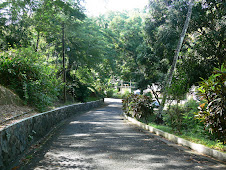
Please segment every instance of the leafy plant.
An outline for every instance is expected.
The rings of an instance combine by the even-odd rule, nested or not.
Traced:
[[[112,88],[108,88],[106,91],[106,95],[108,98],[113,97],[114,91],[114,89]]]
[[[86,84],[85,84],[81,82],[77,79],[74,81],[74,85],[72,86],[73,92],[74,90],[75,99],[81,102],[87,102],[85,101],[89,98],[87,97],[90,97],[91,91]]]
[[[172,127],[173,130],[177,130],[179,132],[181,131],[183,123],[183,115],[185,112],[185,111],[181,105],[180,107],[177,103],[177,105],[173,105],[168,108],[167,112],[163,117],[163,119],[166,125]]]
[[[45,61],[45,57],[39,54],[34,52],[33,48],[22,48],[15,50],[9,50],[11,51],[1,53],[0,58],[0,70],[1,84],[15,91],[19,96],[22,99],[28,104],[34,106],[41,111],[42,111],[54,101],[57,97],[60,86],[56,78],[55,74],[55,70],[48,65]]]
[[[186,97],[185,96],[189,89],[187,85],[187,79],[188,79],[184,73],[182,72],[175,74],[174,75],[172,79],[172,82],[170,88],[169,86],[167,90],[169,97],[170,98],[174,100],[178,100],[176,101],[182,100]]]
[[[195,133],[198,132],[202,131],[203,124],[198,121],[195,117],[195,113],[199,110],[197,108],[199,104],[194,100],[189,100],[183,105],[182,106],[177,104],[178,105],[173,105],[169,107],[166,114],[164,115],[163,116],[164,121],[167,126],[172,127],[172,129],[178,131],[178,132],[185,131],[191,131]]]
[[[152,106],[152,102],[153,102],[152,98],[149,97],[144,95],[130,94],[124,99],[123,100],[123,107],[122,107],[125,113],[130,116],[134,117],[138,119],[144,118],[147,123],[148,116],[152,114],[153,114],[153,110],[154,106]]]
[[[199,112],[197,113],[197,117],[202,121],[204,122],[205,126],[213,136],[214,138],[218,139],[224,143],[226,143],[226,118],[225,114],[226,106],[226,69],[225,65],[222,65],[220,69],[215,69],[214,73],[206,80],[203,79],[203,81],[199,83],[198,94],[204,101],[204,103],[200,104],[199,108]]]
[[[130,93],[127,89],[122,95],[122,97],[123,99],[128,97],[130,94]]]
[[[185,103],[184,108],[185,111],[183,115],[183,126],[184,130],[196,132],[198,131],[202,131],[203,127],[203,123],[202,123],[198,120],[196,119],[195,114],[198,110],[199,102],[198,102],[194,100],[190,100]]]

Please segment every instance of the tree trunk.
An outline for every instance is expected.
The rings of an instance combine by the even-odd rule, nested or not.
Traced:
[[[62,24],[62,50],[63,64],[63,75],[64,89],[63,95],[64,97],[64,103],[66,103],[66,77],[65,62],[65,38],[64,25],[64,21]]]
[[[188,28],[189,22],[191,17],[193,4],[193,0],[190,0],[190,5],[189,3],[188,11],[185,23],[180,37],[174,57],[173,62],[171,68],[167,77],[167,80],[164,88],[163,97],[162,101],[160,106],[159,113],[157,116],[157,120],[156,121],[157,123],[162,121],[162,114],[164,106],[166,101],[167,95],[167,89],[170,87],[173,75],[174,70],[175,70],[179,54],[179,53],[181,49],[182,45],[186,32]]]
[[[160,105],[160,103],[159,98],[157,93],[154,91],[152,87],[151,86],[151,90],[154,95],[155,98]]]
[[[36,47],[35,52],[39,51],[38,50],[39,42],[40,36],[40,32],[38,30],[38,35],[36,43]]]

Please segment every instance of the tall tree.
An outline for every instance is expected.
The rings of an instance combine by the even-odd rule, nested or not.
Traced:
[[[167,96],[167,89],[170,87],[174,71],[176,67],[177,62],[180,50],[181,50],[182,44],[188,28],[190,19],[191,17],[193,4],[193,0],[190,0],[189,4],[188,11],[185,23],[184,22],[184,26],[181,34],[180,37],[175,53],[173,61],[171,68],[167,77],[167,79],[164,92],[162,101],[160,105],[159,113],[158,118],[162,119],[161,118],[162,112],[164,107]]]

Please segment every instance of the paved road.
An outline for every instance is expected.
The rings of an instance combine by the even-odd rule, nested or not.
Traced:
[[[76,169],[93,170],[91,169],[104,170],[143,170],[180,169],[222,169],[217,162],[211,159],[189,153],[167,144],[157,138],[153,135],[148,135],[137,128],[127,123],[120,115],[122,113],[121,108],[120,100],[114,99],[107,99],[107,106],[90,111],[78,116],[71,117],[69,124],[64,125],[44,147],[41,151],[34,156],[34,159],[23,169],[48,170],[54,170],[61,169],[65,170]]]

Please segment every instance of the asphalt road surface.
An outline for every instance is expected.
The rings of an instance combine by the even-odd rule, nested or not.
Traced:
[[[22,169],[29,170],[68,170],[72,169],[85,170],[90,170],[94,169],[101,170],[150,170],[187,169],[225,169],[222,164],[210,158],[184,151],[184,150],[164,142],[154,135],[148,134],[130,124],[125,120],[123,120],[121,106],[121,100],[115,99],[106,99],[106,103],[109,104],[103,107],[72,117],[45,145],[39,152],[34,155],[32,160]]]

